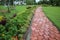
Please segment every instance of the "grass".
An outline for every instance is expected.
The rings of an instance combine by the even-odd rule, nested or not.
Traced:
[[[11,13],[4,13],[4,14],[0,12],[0,16],[3,15],[7,17],[5,18],[8,18],[12,16],[14,15],[12,14],[17,14],[17,15],[21,13],[26,10],[26,6],[16,6],[14,10],[12,10],[11,9],[13,9],[11,6],[10,11],[11,10]],[[0,10],[8,10],[7,7],[1,6],[0,5]]]
[[[8,8],[1,5],[0,6],[0,10],[4,9],[5,10]]]
[[[43,7],[43,9],[45,13],[52,22],[56,25],[59,30],[60,30],[60,7]]]

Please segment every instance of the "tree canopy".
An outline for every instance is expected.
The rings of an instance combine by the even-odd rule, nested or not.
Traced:
[[[60,6],[60,0],[41,0],[37,3],[40,4],[49,4],[55,6]],[[36,1],[35,0],[15,0],[17,1],[22,1],[26,2],[27,5],[31,5],[36,4]],[[10,4],[13,4],[13,1],[16,1],[14,0],[1,0],[0,4],[8,4],[10,1]]]

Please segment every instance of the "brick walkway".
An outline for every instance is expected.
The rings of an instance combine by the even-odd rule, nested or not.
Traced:
[[[44,14],[43,10],[42,12],[42,7],[40,7],[36,9],[35,14],[33,18],[31,27],[32,31],[30,38],[30,40],[60,40],[60,34],[56,27],[52,24]]]

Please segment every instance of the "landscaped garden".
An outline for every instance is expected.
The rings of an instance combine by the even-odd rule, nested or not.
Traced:
[[[49,6],[47,7],[43,7],[43,9],[45,13],[45,14],[53,23],[60,31],[60,7],[56,7],[52,6],[53,7]]]
[[[24,35],[29,27],[31,19],[33,15],[33,12],[31,11],[35,11],[33,10],[37,7],[36,6],[32,6],[31,5],[27,6],[17,6],[13,7],[15,6],[10,6],[10,10],[9,8],[10,12],[8,12],[8,8],[3,6],[0,6],[0,40],[12,40],[16,38],[16,37],[20,40],[22,40],[24,36]],[[45,14],[50,20],[51,21],[52,21],[55,26],[60,30],[60,13],[59,15],[60,11],[59,12],[60,8],[60,7],[48,6],[47,7],[43,7],[43,10]]]
[[[28,28],[30,24],[31,19],[33,15],[33,12],[32,11],[37,7],[33,6],[29,6],[31,5],[27,6],[14,6],[16,7],[10,6],[10,10],[9,8],[10,12],[8,12],[8,8],[3,6],[0,6],[0,40],[15,40],[13,39],[17,36],[19,40],[22,40],[24,35]]]
[[[60,0],[0,0],[0,40],[60,40]],[[42,15],[44,14],[47,16]],[[32,19],[33,17],[33,21]]]

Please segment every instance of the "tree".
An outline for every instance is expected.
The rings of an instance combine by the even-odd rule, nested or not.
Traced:
[[[50,4],[57,6],[59,6],[60,4],[60,0],[50,0]]]
[[[35,3],[35,0],[26,0],[27,5],[31,5]]]

